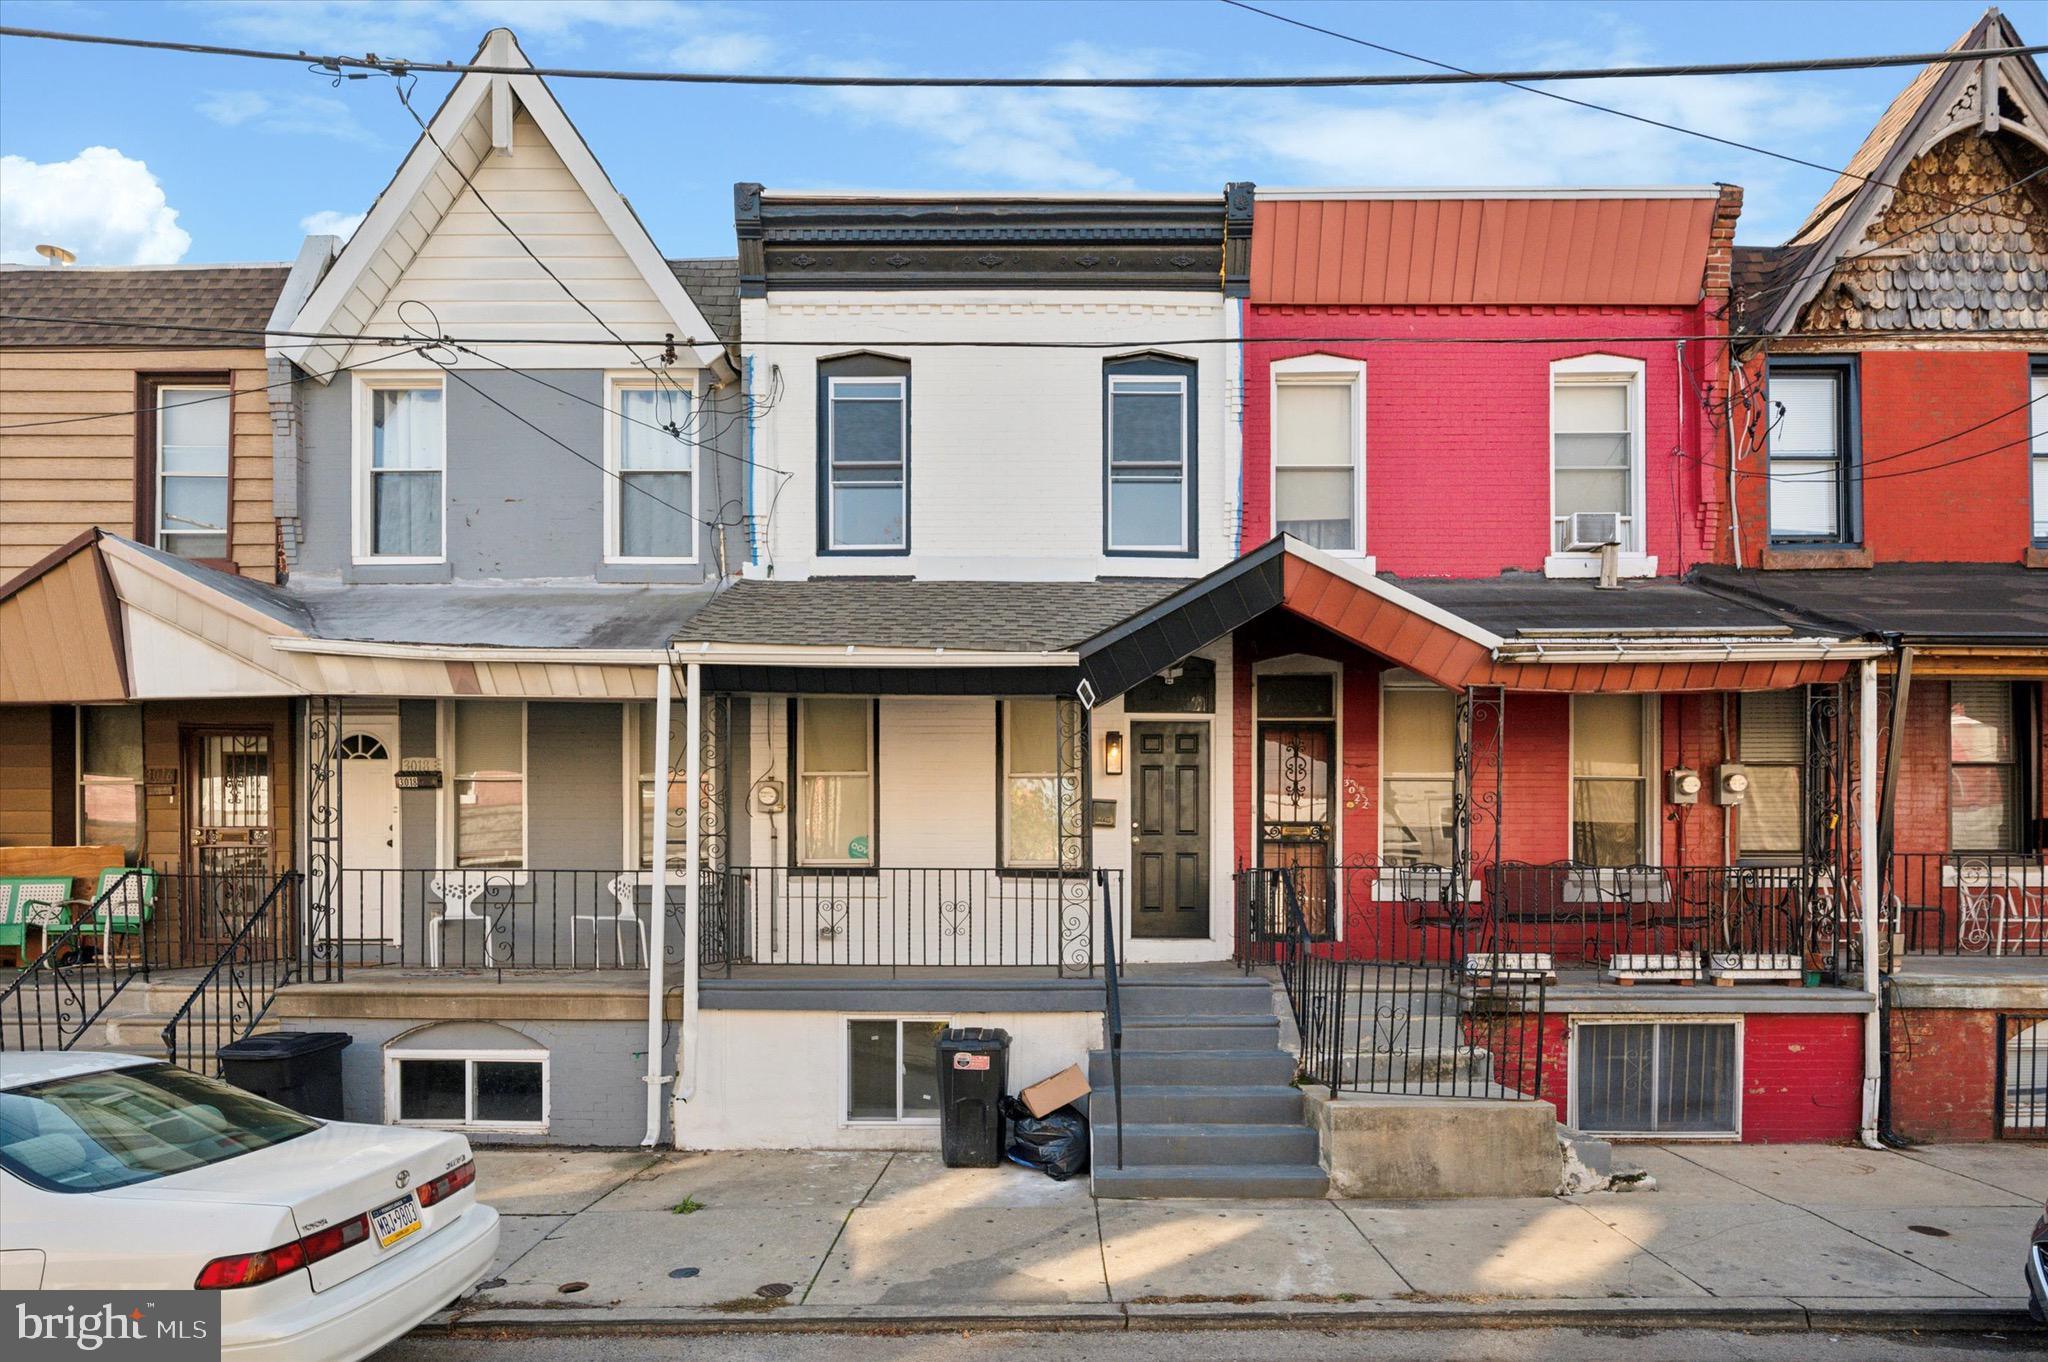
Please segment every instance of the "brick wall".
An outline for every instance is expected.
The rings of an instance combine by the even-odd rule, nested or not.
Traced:
[[[1935,1142],[1973,1142],[1994,1139],[1997,1032],[1997,1013],[1988,1010],[1898,1008],[1888,1014],[1888,1037],[1891,1050],[1890,1089],[1890,1128],[1910,1139]]]
[[[1549,365],[1556,360],[1600,352],[1645,362],[1646,544],[1666,575],[1705,560],[1712,540],[1701,532],[1701,458],[1720,459],[1678,368],[1676,338],[1700,332],[1704,314],[1700,308],[1313,308],[1258,306],[1247,309],[1246,336],[1401,336],[1401,343],[1291,342],[1247,347],[1244,380],[1244,548],[1270,537],[1270,365],[1275,361],[1318,352],[1366,362],[1367,543],[1382,572],[1411,576],[1489,576],[1507,568],[1541,570],[1550,542]],[[1590,335],[1671,336],[1675,341],[1572,341],[1506,346],[1426,343],[1430,337],[1570,338]]]

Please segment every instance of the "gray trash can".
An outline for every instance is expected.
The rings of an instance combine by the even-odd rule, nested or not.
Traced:
[[[353,1039],[345,1032],[272,1032],[248,1037],[221,1047],[219,1054],[222,1077],[229,1083],[308,1116],[331,1120],[344,1120],[341,1053]]]

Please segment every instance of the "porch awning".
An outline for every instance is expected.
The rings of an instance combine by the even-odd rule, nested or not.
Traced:
[[[1729,600],[1685,583],[1656,580],[1605,590],[1585,581],[1553,581],[1524,574],[1469,581],[1403,581],[1383,577],[1283,536],[1079,645],[1079,668],[1095,698],[1108,698],[1264,613],[1280,609],[1453,690],[1488,684],[1523,690],[1634,692],[1765,689],[1839,680],[1855,660],[1883,652],[1881,645],[1802,624],[1783,612]]]

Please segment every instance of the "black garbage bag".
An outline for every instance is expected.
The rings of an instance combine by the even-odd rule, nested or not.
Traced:
[[[1087,1169],[1089,1161],[1088,1119],[1073,1105],[1064,1106],[1042,1117],[1034,1117],[1016,1097],[1005,1096],[1001,1107],[1009,1129],[1005,1156],[1021,1166],[1040,1171],[1061,1182]]]

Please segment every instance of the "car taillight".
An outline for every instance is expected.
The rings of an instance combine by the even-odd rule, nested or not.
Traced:
[[[472,1184],[476,1176],[475,1164],[472,1159],[421,1186],[418,1191],[418,1198],[422,1207],[433,1205],[451,1196]]]
[[[204,1267],[195,1282],[195,1289],[232,1289],[264,1283],[334,1255],[367,1239],[369,1235],[369,1218],[366,1213],[346,1222],[328,1227],[290,1243],[258,1253],[231,1255],[213,1260]]]

